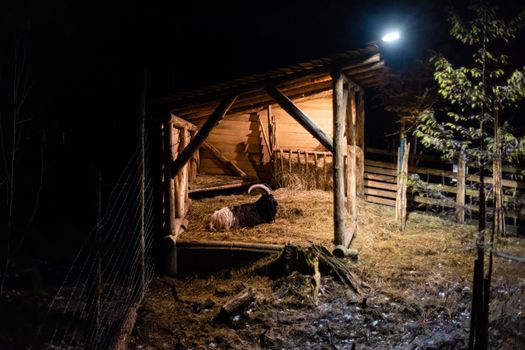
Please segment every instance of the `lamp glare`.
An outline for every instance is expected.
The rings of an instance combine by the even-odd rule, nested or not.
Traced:
[[[400,37],[400,36],[399,32],[390,32],[383,36],[382,39],[385,42],[391,42],[399,39]]]

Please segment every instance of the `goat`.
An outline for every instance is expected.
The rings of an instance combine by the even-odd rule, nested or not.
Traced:
[[[236,206],[224,207],[214,212],[211,218],[209,225],[210,230],[228,230],[233,228],[246,227],[252,227],[264,223],[270,223],[274,221],[276,216],[278,203],[274,198],[273,194],[270,188],[262,184],[252,185],[248,190],[249,195],[253,189],[261,189],[266,192],[255,203],[248,203]]]

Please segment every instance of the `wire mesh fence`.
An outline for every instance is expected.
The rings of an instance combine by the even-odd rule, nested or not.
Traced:
[[[147,136],[143,153],[139,146],[130,159],[108,197],[105,213],[100,213],[96,226],[93,227],[73,262],[66,277],[51,302],[46,319],[39,328],[33,349],[105,349],[117,347],[121,337],[131,318],[135,317],[137,309],[144,295],[146,286],[153,277],[155,266],[153,257],[154,231],[154,220],[153,185],[151,179],[151,168],[142,164],[149,164],[149,144]]]

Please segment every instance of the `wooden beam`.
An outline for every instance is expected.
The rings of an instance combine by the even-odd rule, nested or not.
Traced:
[[[193,124],[171,113],[171,121],[173,126],[177,128],[181,129],[185,128],[192,132],[197,130],[198,128]]]
[[[306,80],[279,85],[280,91],[291,99],[302,96],[329,90],[332,88],[331,79],[329,73],[315,77],[311,77]],[[247,111],[258,108],[266,107],[272,100],[266,97],[268,95],[263,91],[259,91],[240,96],[231,110],[231,114]],[[191,116],[192,119],[201,115],[208,115],[213,108],[209,103],[200,102],[199,104],[187,104],[174,106],[170,109],[180,116]],[[384,65],[384,61],[379,61],[381,62],[368,64],[358,68],[349,70],[344,72],[346,76],[351,76],[353,80],[347,79],[352,85],[357,85],[359,79],[366,79],[377,76],[369,74],[374,74],[374,70],[381,69]],[[360,73],[355,76],[354,73]],[[361,87],[357,86],[358,90]]]
[[[320,127],[302,111],[289,99],[284,95],[276,87],[271,86],[266,88],[266,90],[268,93],[279,105],[282,108],[309,132],[326,148],[331,151],[333,151],[333,143]]]
[[[177,174],[204,142],[213,128],[214,128],[219,121],[223,119],[226,114],[235,101],[237,97],[233,96],[234,97],[228,97],[223,100],[212,114],[201,127],[195,136],[173,163],[171,171],[174,178]]]
[[[329,86],[331,89],[331,78],[329,73],[318,78],[312,79],[292,85],[285,85],[279,87],[282,92],[288,96],[307,92],[313,89],[317,89],[318,86]],[[271,102],[273,101],[264,90],[262,90],[255,93],[242,96],[239,97],[232,109],[234,110],[244,106],[250,106],[263,101]],[[188,105],[177,107],[174,109],[177,115],[183,115],[196,113],[200,113],[208,111],[213,107],[208,104],[199,104],[197,105]]]
[[[326,87],[326,90],[332,89],[332,81],[329,72],[321,75],[313,77],[309,77],[305,80],[292,82],[279,85],[279,90],[288,97],[295,95],[303,94],[313,90],[319,91],[319,87]],[[372,63],[345,71],[346,81],[350,84],[354,86],[359,90],[360,88],[356,83],[357,79],[366,79],[370,78],[369,74],[376,74],[375,71],[384,67],[384,61],[380,61],[376,63]],[[232,112],[239,110],[246,109],[253,105],[258,105],[262,102],[268,102],[265,91],[258,91],[249,94],[245,94],[238,99],[232,107]],[[209,104],[188,104],[172,107],[173,111],[179,115],[185,115],[199,113],[205,113],[210,109]],[[349,77],[353,78],[351,81]]]
[[[202,147],[203,147],[209,151],[220,161],[225,165],[235,174],[241,177],[247,177],[248,175],[240,168],[230,160],[222,154],[222,152],[206,141],[204,141],[202,145]]]
[[[332,76],[333,78],[333,178],[334,210],[334,244],[337,248],[342,247],[346,248],[345,235],[344,183],[344,155],[345,147],[344,142],[345,120],[345,105],[343,88],[344,80],[340,72],[334,72]]]
[[[192,188],[189,191],[190,194],[199,193],[228,189],[244,187],[254,184],[258,183],[259,181],[258,179],[251,177],[247,177],[244,179],[240,179],[232,181],[217,183],[204,186],[200,187]]]
[[[186,195],[188,188],[188,164],[185,164],[180,171],[175,179],[175,185],[176,191],[175,200],[176,208],[175,212],[176,218],[181,219],[184,217],[186,209],[185,207],[186,201]],[[185,127],[179,130],[179,144],[178,155],[180,155],[188,145],[188,131]]]
[[[171,176],[171,172],[169,168],[173,161],[173,128],[171,122],[169,121],[163,123],[163,140],[164,162],[163,166],[164,188],[164,202],[166,230],[166,235],[173,235],[175,232],[174,219],[175,221],[175,186],[173,178]]]

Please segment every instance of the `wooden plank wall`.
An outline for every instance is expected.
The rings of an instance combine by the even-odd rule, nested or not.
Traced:
[[[207,141],[221,151],[225,157],[231,160],[245,172],[250,176],[257,176],[262,177],[269,176],[268,164],[263,164],[261,159],[262,143],[262,135],[260,131],[257,114],[243,114],[228,116],[215,127],[210,134]],[[200,172],[205,174],[220,175],[232,175],[232,172],[228,169],[209,152],[201,147],[200,153],[201,161]]]
[[[317,140],[287,113],[278,106],[272,106],[272,113],[276,118],[276,147],[284,149],[296,149],[312,151],[327,151]],[[331,137],[333,128],[332,115],[332,95],[331,90],[301,99],[294,100],[294,103],[312,119],[316,122],[327,135]],[[260,112],[263,124],[267,131],[267,110]]]
[[[267,108],[257,113],[229,115],[214,128],[207,140],[250,176],[256,176],[262,179],[271,179],[271,167],[269,154],[262,133],[259,118],[268,136],[268,125]],[[324,147],[316,140],[297,122],[278,106],[274,105],[271,112],[276,118],[276,147],[283,148],[324,151]],[[331,92],[327,92],[294,101],[306,114],[318,123],[327,134],[332,135],[332,105]],[[205,174],[218,175],[231,175],[231,172],[210,153],[201,148],[200,153],[201,161],[200,172]]]

